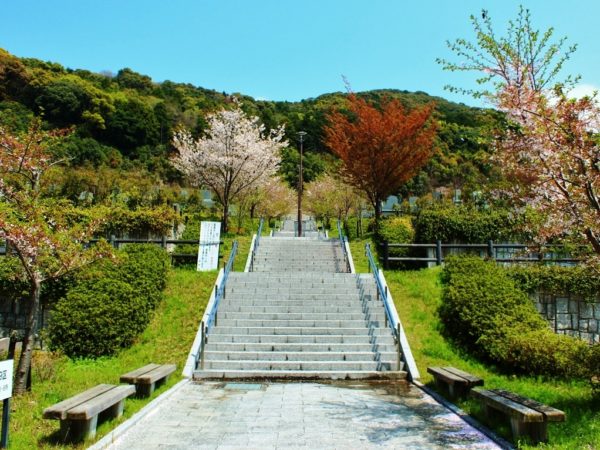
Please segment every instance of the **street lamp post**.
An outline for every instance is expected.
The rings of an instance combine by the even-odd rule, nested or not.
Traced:
[[[301,131],[297,133],[300,143],[300,152],[299,173],[298,196],[298,222],[297,233],[298,237],[301,237],[303,233],[302,226],[302,205],[303,183],[303,144],[304,138],[308,133]]]

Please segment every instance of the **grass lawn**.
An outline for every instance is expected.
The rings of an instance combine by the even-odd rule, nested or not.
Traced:
[[[120,375],[150,363],[176,363],[178,368],[167,384],[155,392],[152,399],[181,380],[181,373],[217,276],[217,271],[197,272],[192,268],[178,268],[170,270],[164,301],[160,304],[149,326],[133,346],[113,357],[106,357],[95,360],[71,360],[66,357],[39,351],[34,354],[32,391],[22,396],[13,398],[11,405],[11,416],[9,444],[11,449],[54,448],[83,448],[87,445],[65,445],[58,440],[56,432],[59,428],[59,421],[42,419],[42,412],[44,408],[101,383],[119,384]],[[237,239],[240,247],[234,266],[235,270],[243,271],[251,240],[250,236],[224,237],[222,252],[228,258],[233,239]],[[124,418],[107,422],[98,427],[97,440],[144,406],[149,400],[130,398],[125,401]]]
[[[386,271],[385,275],[394,299],[398,312],[403,324],[421,375],[421,381],[434,388],[431,377],[426,371],[427,366],[442,365],[450,365],[467,371],[484,378],[486,388],[501,388],[530,397],[562,410],[566,413],[566,422],[550,424],[548,428],[549,436],[549,444],[541,447],[555,449],[600,449],[600,401],[592,399],[589,383],[582,381],[560,381],[538,377],[526,377],[502,374],[497,368],[480,362],[452,346],[440,333],[440,324],[436,311],[441,299],[440,268],[434,268],[417,271]],[[476,402],[468,400],[458,403],[460,407],[491,427],[504,437],[510,440],[510,427],[503,423],[486,423]],[[523,443],[522,448],[530,448]]]

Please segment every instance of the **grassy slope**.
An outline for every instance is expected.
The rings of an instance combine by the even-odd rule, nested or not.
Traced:
[[[36,353],[34,360],[32,392],[20,397],[15,397],[11,405],[10,449],[51,448],[84,448],[85,446],[64,445],[57,440],[58,421],[42,420],[42,411],[46,407],[101,383],[118,384],[120,375],[149,363],[177,363],[178,369],[167,384],[159,389],[152,399],[182,379],[180,375],[217,276],[217,271],[199,273],[192,269],[181,268],[170,271],[165,297],[149,326],[133,346],[115,356],[92,360],[72,361],[65,357],[42,352]],[[150,401],[130,398],[126,401],[124,417],[118,421],[110,421],[99,426],[97,438],[101,437]],[[247,236],[237,236],[239,251],[233,269],[243,271],[251,238]],[[233,238],[225,238],[222,253],[228,258]]]
[[[569,382],[501,374],[495,367],[483,363],[461,352],[450,344],[440,333],[440,323],[437,317],[436,310],[441,300],[441,286],[439,280],[439,268],[416,271],[386,271],[386,277],[398,311],[404,326],[421,374],[421,381],[431,384],[431,377],[426,371],[427,366],[440,365],[451,365],[480,376],[485,379],[485,386],[489,388],[502,388],[536,399],[565,411],[567,416],[567,422],[560,424],[550,424],[549,429],[549,444],[544,448],[561,449],[600,449],[600,403],[591,399],[589,384],[582,381]],[[464,409],[484,421],[477,404],[471,401],[466,401],[459,404]],[[501,422],[491,424],[496,430],[508,438],[510,434],[508,427]]]

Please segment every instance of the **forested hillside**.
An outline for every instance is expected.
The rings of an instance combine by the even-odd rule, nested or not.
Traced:
[[[205,128],[205,115],[226,106],[235,97],[241,100],[243,109],[248,113],[259,116],[268,129],[285,123],[287,138],[293,148],[297,145],[295,135],[300,129],[309,133],[305,148],[308,153],[308,165],[312,162],[318,171],[325,165],[323,161],[332,160],[322,142],[322,130],[329,110],[345,107],[345,93],[338,92],[296,102],[276,101],[260,101],[239,93],[229,94],[191,85],[166,81],[157,83],[147,76],[126,68],[114,73],[94,73],[87,70],[66,68],[59,64],[30,58],[19,58],[0,48],[0,125],[19,131],[25,130],[33,115],[41,115],[47,128],[73,128],[74,132],[68,137],[60,151],[68,158],[70,165],[81,169],[70,183],[76,185],[69,191],[68,182],[61,183],[65,196],[74,196],[85,184],[84,179],[97,173],[99,167],[109,176],[110,169],[135,170],[147,182],[176,183],[181,181],[180,175],[168,162],[172,132],[178,127],[186,127],[198,135]],[[482,130],[498,121],[498,115],[492,111],[468,107],[420,92],[378,90],[358,94],[374,101],[386,96],[400,99],[407,107],[435,101],[440,124],[438,152],[425,169],[405,189],[418,195],[438,186],[475,186],[488,177],[491,169],[485,162],[489,147]],[[297,152],[292,149],[284,153],[283,171],[294,171]]]

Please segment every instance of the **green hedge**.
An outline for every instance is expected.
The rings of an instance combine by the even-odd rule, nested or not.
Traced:
[[[519,287],[526,292],[531,293],[541,290],[546,292],[558,294],[565,293],[580,295],[585,298],[596,298],[600,293],[600,278],[594,269],[583,265],[571,267],[551,266],[535,265],[537,266],[513,266],[508,269],[509,276],[516,282]]]
[[[381,221],[378,239],[379,242],[387,241],[389,243],[412,243],[414,239],[415,234],[409,217],[401,216],[403,217],[390,217]],[[392,248],[389,249],[389,255],[393,257],[399,257],[408,255],[409,248]]]
[[[76,283],[56,305],[53,310],[48,331],[51,349],[62,350],[69,357],[96,357],[112,354],[131,345],[136,337],[144,330],[151,318],[154,310],[160,301],[166,282],[168,263],[166,252],[157,246],[147,245],[129,245],[118,253],[118,262],[104,261],[92,266],[78,274]]]
[[[589,375],[587,364],[589,353],[589,346],[581,340],[567,336],[554,334],[537,311],[527,294],[518,287],[505,269],[492,262],[470,257],[449,257],[442,273],[443,299],[439,312],[446,333],[461,346],[486,359],[493,361],[508,370],[531,374],[570,377],[580,377]]]
[[[500,209],[479,210],[475,208],[463,205],[441,205],[421,209],[413,219],[413,225],[415,232],[415,242],[424,243],[430,243],[440,240],[444,242],[457,241],[463,243],[485,243],[490,240],[501,241],[526,238],[516,235],[514,230],[518,228],[519,222],[525,219],[516,216],[508,210]]]

